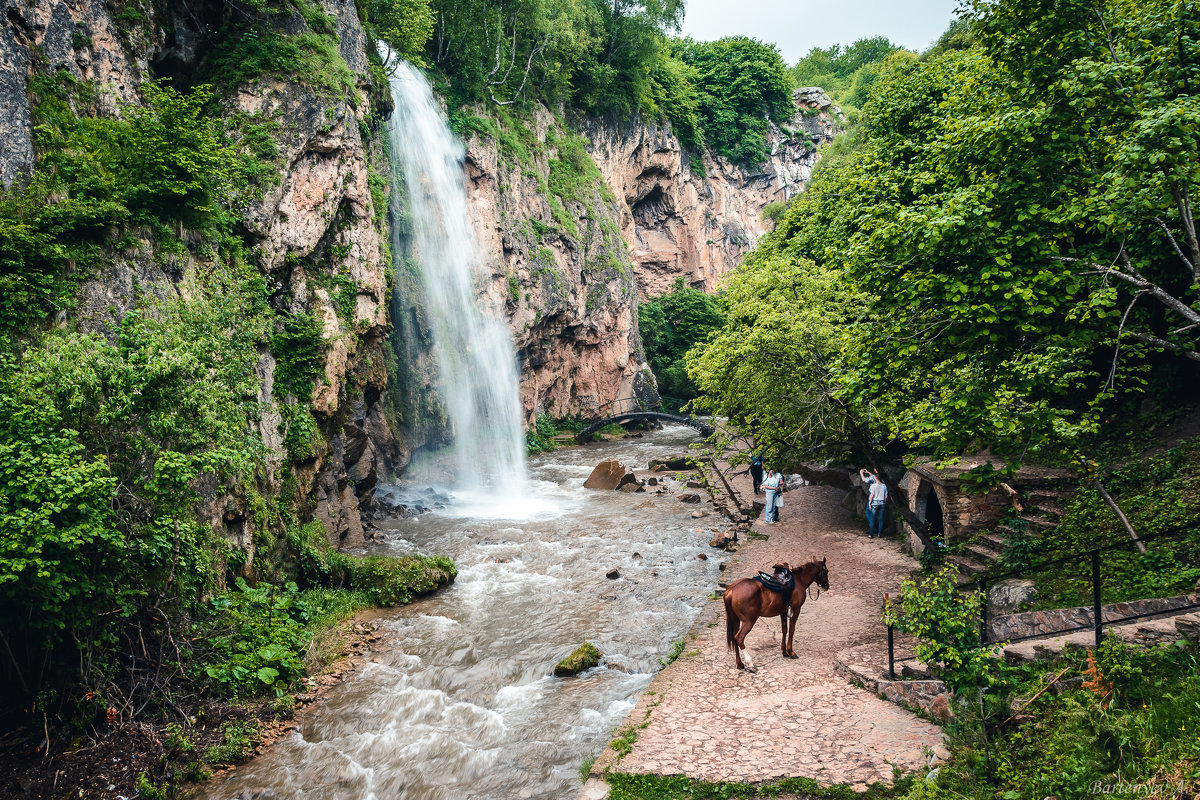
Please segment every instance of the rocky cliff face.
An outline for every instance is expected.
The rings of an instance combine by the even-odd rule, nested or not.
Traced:
[[[274,174],[243,214],[242,235],[271,293],[271,304],[282,320],[296,314],[313,314],[323,322],[324,368],[306,410],[320,427],[319,446],[297,458],[285,445],[283,402],[275,390],[276,359],[264,342],[257,366],[262,412],[257,427],[267,451],[267,469],[258,488],[266,493],[294,492],[302,513],[322,519],[334,544],[350,548],[364,543],[359,509],[370,500],[380,474],[407,462],[408,453],[423,441],[400,421],[390,426],[383,396],[388,384],[388,271],[385,216],[370,188],[372,162],[388,173],[379,143],[371,131],[367,43],[353,0],[322,0],[342,58],[358,82],[358,88],[334,93],[303,76],[253,79],[222,98],[224,113],[231,118],[241,115],[266,123],[274,142]],[[139,102],[139,86],[163,76],[190,76],[202,61],[205,47],[229,10],[220,2],[128,5],[118,10],[99,0],[3,0],[6,29],[0,33],[0,99],[6,111],[0,122],[0,177],[7,188],[29,173],[34,157],[27,80],[36,73],[51,75],[61,71],[95,89],[94,114],[119,115],[122,104]],[[183,295],[195,271],[219,268],[197,236],[179,230],[189,249],[182,254],[165,253],[151,234],[134,232],[136,245],[113,251],[104,268],[81,287],[78,306],[58,321],[113,335],[116,323],[141,297]],[[254,524],[245,491],[231,485],[206,487],[203,513],[235,543],[253,554]],[[296,13],[284,23],[291,33],[308,33],[306,20]]]
[[[636,320],[637,295],[633,269],[619,227],[620,207],[584,151],[584,142],[570,132],[545,109],[539,106],[529,127],[522,132],[529,142],[526,147],[506,148],[498,137],[473,136],[468,143],[467,164],[469,202],[491,274],[485,302],[508,317],[520,364],[522,401],[528,418],[540,410],[556,416],[591,416],[600,411],[634,405],[630,399],[640,392],[652,391],[653,379],[642,363]]]
[[[816,146],[832,140],[840,123],[840,113],[820,89],[798,90],[796,114],[784,128],[771,127],[769,161],[750,170],[710,156],[704,159],[704,174],[699,174],[669,127],[639,123],[622,126],[585,119],[578,124],[579,142],[561,120],[539,105],[527,130],[475,134],[470,138],[467,162],[470,199],[493,279],[486,290],[491,306],[507,314],[520,356],[522,400],[528,417],[542,410],[554,416],[592,416],[632,407],[635,397],[653,397],[653,377],[646,368],[637,329],[637,302],[668,290],[678,277],[710,292],[767,229],[762,212],[769,203],[787,200],[802,191],[816,161]],[[572,146],[583,144],[587,161],[570,175],[586,187],[559,197],[565,160],[582,157]],[[523,135],[526,146],[510,144]]]
[[[795,91],[796,114],[784,127],[772,126],[769,133],[770,157],[766,163],[749,169],[719,157],[704,157],[704,175],[694,170],[677,138],[666,128],[641,123],[624,127],[588,124],[589,150],[619,202],[621,233],[628,246],[643,298],[666,292],[678,276],[693,286],[711,291],[767,230],[762,211],[771,202],[785,202],[803,190],[817,159],[817,146],[833,140],[840,123],[840,113],[820,89],[810,88]]]

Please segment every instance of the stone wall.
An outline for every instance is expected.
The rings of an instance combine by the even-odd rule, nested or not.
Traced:
[[[1094,624],[1094,610],[1089,606],[1026,612],[999,616],[988,620],[989,639],[994,642],[1009,641],[1027,637],[1052,634],[1080,628],[1092,628]],[[1200,605],[1200,594],[1189,594],[1168,598],[1155,598],[1105,605],[1101,606],[1101,619],[1107,624],[1114,623],[1131,616],[1172,611]]]

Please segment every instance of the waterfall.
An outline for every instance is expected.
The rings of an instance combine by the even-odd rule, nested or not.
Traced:
[[[487,487],[489,494],[511,497],[522,494],[526,479],[525,450],[514,348],[506,323],[497,315],[481,309],[476,277],[483,264],[468,211],[463,165],[464,149],[449,127],[427,81],[418,70],[394,57],[382,43],[380,51],[391,72],[390,87],[395,109],[387,124],[393,166],[392,191],[405,197],[412,231],[409,249],[418,261],[425,294],[425,314],[432,334],[439,371],[439,387],[452,428],[456,487],[469,492]],[[393,259],[402,259],[405,247],[397,230],[392,231]]]

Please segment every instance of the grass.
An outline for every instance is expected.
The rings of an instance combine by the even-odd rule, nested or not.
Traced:
[[[1039,800],[1052,795],[1060,800],[1083,800],[1093,795],[1093,785],[1142,784],[1144,788],[1126,793],[1151,798],[1195,797],[1200,789],[1200,662],[1196,644],[1180,644],[1141,650],[1110,637],[1097,653],[1068,651],[1055,666],[1043,663],[1015,667],[997,663],[994,687],[970,702],[956,703],[956,717],[946,728],[952,756],[935,778],[910,795],[914,800],[979,800]],[[1062,693],[1036,693],[1064,666],[1064,678],[1084,678],[1083,684]]]
[[[606,774],[605,779],[611,789],[609,800],[730,800],[734,798],[768,798],[786,795],[798,795],[825,800],[882,800],[888,798],[904,797],[914,784],[912,776],[900,776],[892,786],[881,783],[872,784],[865,792],[857,792],[847,785],[823,786],[809,778],[789,778],[757,784],[738,782],[719,782],[711,783],[684,777],[621,773]]]

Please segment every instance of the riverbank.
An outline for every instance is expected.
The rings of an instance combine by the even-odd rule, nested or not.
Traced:
[[[824,787],[846,785],[857,791],[893,780],[893,767],[912,772],[930,763],[926,751],[944,755],[940,728],[851,684],[836,670],[838,662],[882,667],[886,654],[885,630],[878,618],[884,592],[897,592],[901,581],[918,566],[891,540],[870,540],[855,518],[839,506],[840,492],[827,487],[807,486],[787,494],[781,522],[771,526],[757,520],[722,574],[722,586],[784,560],[793,566],[821,556],[828,559],[831,589],[807,601],[797,622],[795,645],[799,660],[783,659],[779,650],[780,631],[777,617],[760,621],[746,640],[758,672],[738,672],[726,646],[722,603],[716,591],[692,629],[680,657],[658,674],[610,745],[592,766],[582,797],[590,800],[610,796],[606,775],[682,776],[708,782],[765,783],[788,777],[808,778]],[[747,475],[728,478],[738,506],[749,508],[754,500]]]
[[[211,777],[218,777],[252,758],[301,724],[303,717],[320,706],[328,692],[360,670],[383,635],[378,622],[389,610],[370,606],[315,633],[306,660],[311,669],[298,690],[277,698],[236,701],[209,699],[190,704],[186,718],[162,716],[110,724],[107,729],[69,749],[44,758],[21,745],[17,737],[5,742],[0,752],[0,798],[51,797],[108,798],[139,796],[143,798],[168,797],[193,791]]]

